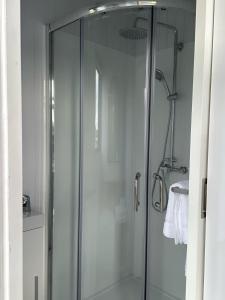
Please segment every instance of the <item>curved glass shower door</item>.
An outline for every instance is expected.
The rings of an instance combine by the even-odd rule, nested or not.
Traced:
[[[146,209],[147,127],[148,117],[146,75],[149,71],[146,62],[149,49],[148,29],[150,22],[151,10],[147,9],[138,10],[134,9],[102,14],[84,19],[82,32],[84,38],[82,48],[82,87],[83,117],[82,128],[83,134],[82,169],[82,211],[81,234],[81,251],[80,255],[81,265],[80,299],[113,300],[141,300],[144,296],[145,274],[146,220]]]
[[[151,21],[152,9],[130,9],[100,14],[79,20],[52,33],[52,121],[52,200],[50,210],[50,229],[50,263],[51,277],[49,300],[85,300],[89,299],[102,300],[143,300],[145,293],[146,269],[147,191],[149,99],[149,83],[151,48]]]
[[[174,7],[156,8],[135,8],[101,13],[88,16],[52,32],[51,80],[52,86],[52,195],[50,203],[50,269],[50,300],[152,300],[185,299],[186,285],[185,269],[186,253],[186,244],[177,245],[164,230],[167,205],[173,198],[170,187],[188,181],[192,100],[192,90],[195,16],[193,12]]]

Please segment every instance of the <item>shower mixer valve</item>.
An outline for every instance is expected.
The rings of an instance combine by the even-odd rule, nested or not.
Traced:
[[[164,161],[163,161],[161,165],[162,168],[166,168],[169,172],[176,172],[184,174],[188,173],[188,168],[184,166],[179,166],[181,167],[175,166],[174,166]],[[176,159],[173,159],[173,162],[176,162]]]

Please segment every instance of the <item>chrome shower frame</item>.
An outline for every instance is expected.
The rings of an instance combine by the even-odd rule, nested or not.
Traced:
[[[107,3],[103,0],[99,1],[99,5],[93,6],[88,5],[76,10],[77,11],[63,18],[49,24],[49,32],[51,32],[61,28],[74,22],[81,19],[81,18],[99,14],[116,10],[134,8],[159,7],[163,8],[167,7],[173,8],[171,7],[181,8],[191,12],[195,11],[195,7],[188,1],[179,1],[179,2],[172,0],[125,0],[107,1]]]

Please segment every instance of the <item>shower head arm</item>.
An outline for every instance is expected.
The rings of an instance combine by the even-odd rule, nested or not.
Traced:
[[[177,35],[177,40],[178,38],[178,31],[176,27],[166,23],[161,22],[157,22],[157,26],[158,25],[167,29],[173,31],[174,35]],[[148,21],[148,19],[143,17],[137,17],[134,22],[134,25],[132,26],[137,27],[139,21],[149,22]]]
[[[157,26],[158,25],[165,28],[170,30],[173,31],[173,32],[176,36],[178,33],[178,31],[176,27],[168,24],[166,23],[161,22],[157,22]]]

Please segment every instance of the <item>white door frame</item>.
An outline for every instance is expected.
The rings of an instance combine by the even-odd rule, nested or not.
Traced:
[[[5,300],[22,300],[22,122],[21,99],[21,61],[20,14],[20,0],[0,0],[0,299]]]
[[[197,0],[196,15],[196,26],[195,49],[194,70],[193,93],[192,119],[191,140],[190,169],[189,226],[189,232],[187,254],[187,273],[186,300],[203,300],[204,263],[205,231],[205,220],[201,218],[201,214],[203,190],[203,179],[207,177],[208,136],[210,99],[211,77],[212,51],[213,37],[214,0]]]
[[[205,260],[204,296],[204,300],[209,300],[214,299],[219,300],[224,299],[225,289],[224,281],[225,273],[225,229],[224,231],[225,223],[224,213],[225,211],[224,190],[225,176],[224,172],[225,168],[225,158],[224,154],[225,144],[224,121],[225,111],[225,87],[224,83],[225,69],[224,57],[225,51],[225,41],[224,37],[225,31],[225,4],[224,0],[215,0],[215,6],[214,29],[213,49],[212,72],[210,117],[209,136],[208,172],[207,208],[206,233]]]

